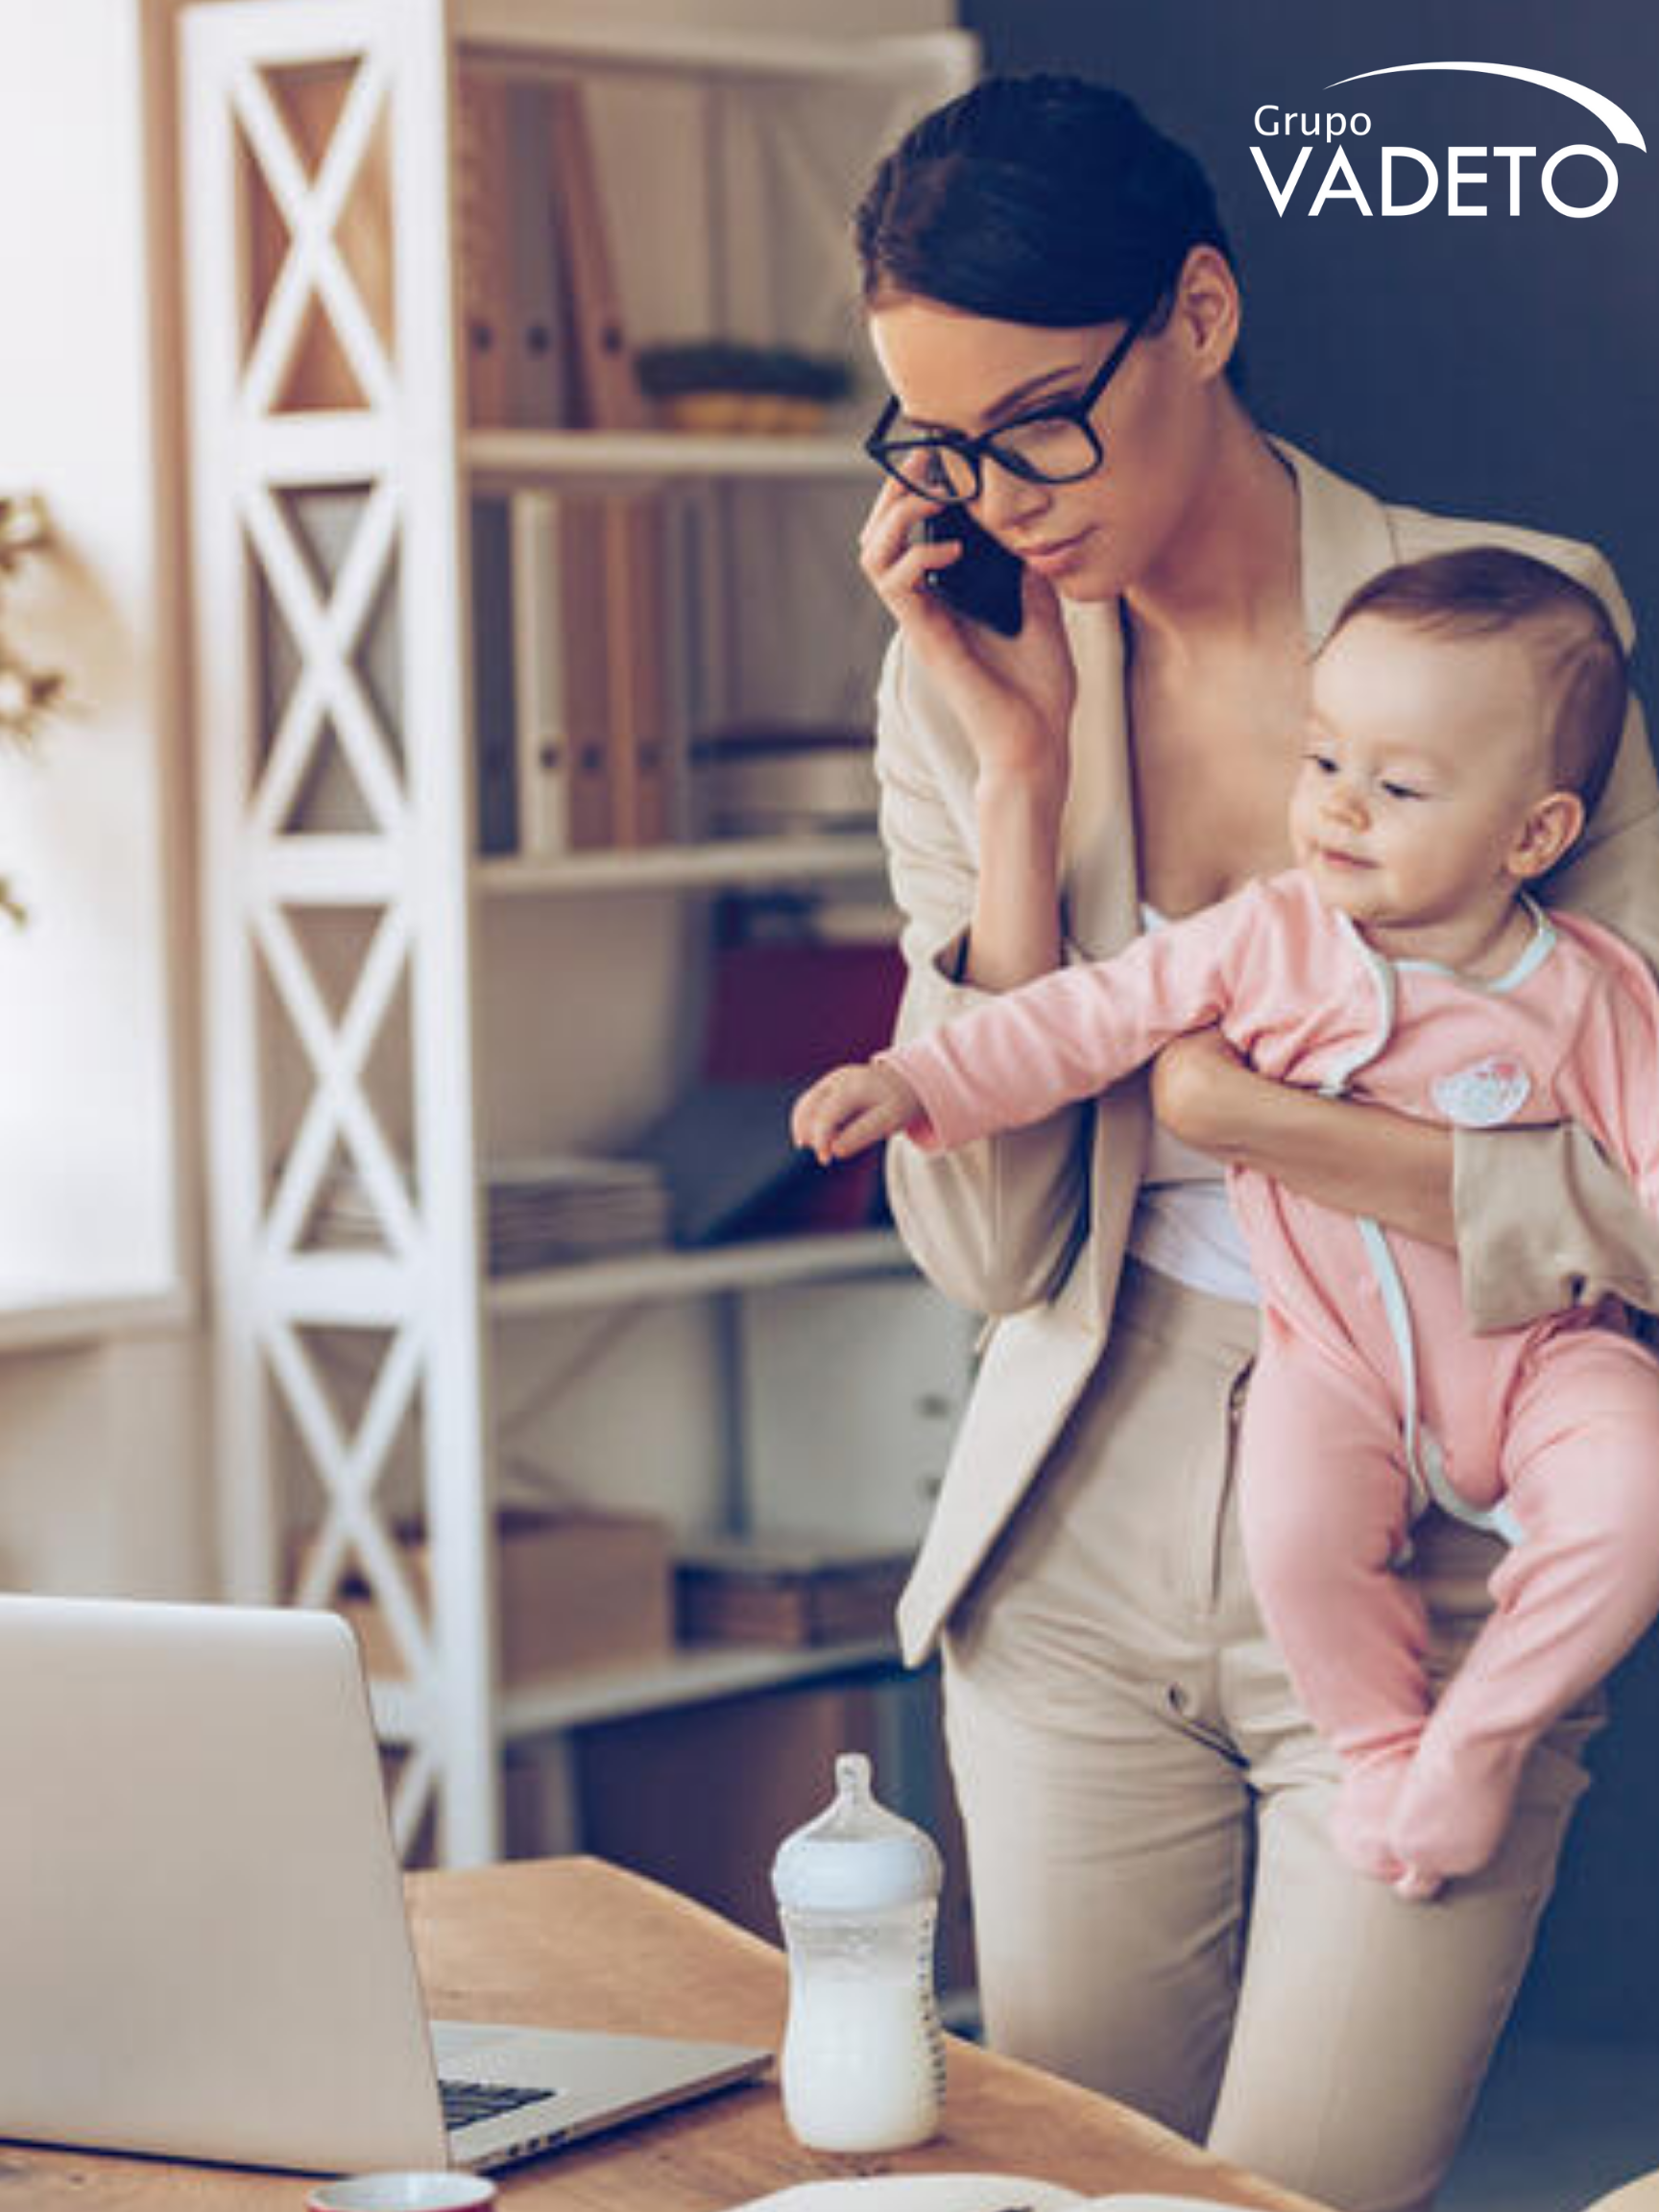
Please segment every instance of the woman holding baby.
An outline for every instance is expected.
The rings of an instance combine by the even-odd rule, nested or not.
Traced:
[[[1458,1128],[1269,1081],[1202,1036],[1167,1047],[1147,1089],[1132,1084],[951,1153],[896,1142],[887,1155],[893,1209],[920,1265],[950,1296],[991,1317],[980,1376],[901,1616],[909,1656],[943,1647],[950,1750],[968,1826],[986,2023],[996,2045],[1126,2100],[1239,2162],[1352,2212],[1419,2212],[1450,2159],[1521,1975],[1582,1775],[1594,1700],[1569,1711],[1531,1751],[1497,1854],[1425,1905],[1357,1870],[1331,1842],[1337,1768],[1263,1629],[1240,1554],[1233,1450],[1258,1338],[1257,1285],[1220,1182],[1223,1164],[1253,1167],[1295,1194],[1455,1255],[1471,1328],[1510,1328],[1618,1290],[1646,1305],[1659,1292],[1659,1249],[1632,1188],[1573,1126]],[[1291,865],[1287,806],[1307,748],[1310,659],[1357,588],[1401,562],[1501,539],[1588,583],[1628,640],[1629,619],[1609,570],[1586,545],[1385,505],[1254,424],[1235,384],[1239,296],[1211,191],[1198,167],[1118,95],[1068,79],[992,80],[921,122],[878,169],[856,223],[872,341],[893,397],[872,447],[888,472],[863,535],[862,565],[898,626],[881,685],[878,769],[910,976],[898,1030],[907,1040],[1065,965],[1101,957]],[[1659,961],[1659,791],[1633,707],[1604,788],[1549,894]],[[1416,1525],[1407,1575],[1428,1610],[1431,1676],[1453,1673],[1487,1613],[1500,1538],[1432,1510]],[[1022,630],[1009,638],[957,613],[928,580],[963,557],[921,525],[951,501],[1025,563]]]

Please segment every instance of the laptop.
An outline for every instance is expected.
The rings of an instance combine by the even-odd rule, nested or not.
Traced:
[[[588,2032],[426,2021],[410,1941],[360,1663],[351,1631],[331,1613],[0,1596],[0,2137],[309,2172],[446,2165],[490,2169],[756,2075],[770,2056],[753,2049]]]

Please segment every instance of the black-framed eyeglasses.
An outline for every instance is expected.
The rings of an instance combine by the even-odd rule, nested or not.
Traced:
[[[1042,405],[977,437],[944,431],[890,434],[901,414],[899,400],[891,397],[863,448],[872,460],[907,488],[941,505],[974,501],[982,490],[984,459],[988,456],[1015,477],[1042,484],[1070,483],[1088,476],[1101,466],[1105,456],[1101,438],[1091,420],[1093,411],[1148,319],[1144,314],[1131,322],[1085,390],[1072,398]]]

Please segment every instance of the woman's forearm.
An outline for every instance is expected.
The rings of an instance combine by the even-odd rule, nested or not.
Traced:
[[[1453,1137],[1449,1130],[1372,1105],[1327,1098],[1258,1076],[1238,1062],[1224,1044],[1187,1038],[1167,1049],[1155,1068],[1153,1100],[1159,1118],[1180,1138],[1226,1163],[1258,1170],[1301,1195],[1344,1213],[1374,1217],[1385,1227],[1454,1250],[1457,1241],[1453,1201]]]
[[[1453,1139],[1450,1131],[1379,1107],[1327,1098],[1263,1081],[1264,1099],[1247,1113],[1228,1157],[1269,1175],[1305,1197],[1344,1213],[1374,1217],[1385,1227],[1455,1250],[1457,1240],[1453,1202]]]
[[[1059,831],[1061,798],[1036,781],[981,778],[977,790],[979,852],[975,900],[961,979],[986,991],[1000,992],[1052,972],[1060,964],[1059,878]]]

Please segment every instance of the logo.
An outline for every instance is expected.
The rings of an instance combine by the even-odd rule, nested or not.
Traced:
[[[1374,130],[1369,112],[1286,110],[1263,102],[1253,117],[1258,137],[1274,145],[1252,144],[1252,156],[1281,218],[1300,204],[1303,212],[1317,217],[1331,202],[1347,203],[1363,215],[1410,216],[1431,210],[1444,194],[1445,213],[1455,216],[1518,215],[1535,191],[1557,214],[1575,220],[1593,218],[1611,204],[1619,190],[1619,167],[1600,143],[1575,142],[1542,152],[1536,145],[1449,145],[1438,159],[1415,146],[1382,144],[1369,194],[1342,140],[1366,141]],[[1480,61],[1424,61],[1361,71],[1324,87],[1329,91],[1372,79],[1426,71],[1449,71],[1517,80],[1543,87],[1585,108],[1606,129],[1614,142],[1647,152],[1645,138],[1629,114],[1602,93],[1558,75],[1509,64]],[[1316,143],[1334,146],[1316,187],[1308,174]],[[1305,140],[1292,162],[1286,141]]]
[[[1460,1126],[1479,1129],[1499,1126],[1513,1119],[1521,1112],[1532,1091],[1529,1073],[1518,1060],[1494,1055],[1434,1081],[1431,1089],[1433,1102],[1448,1121]]]

